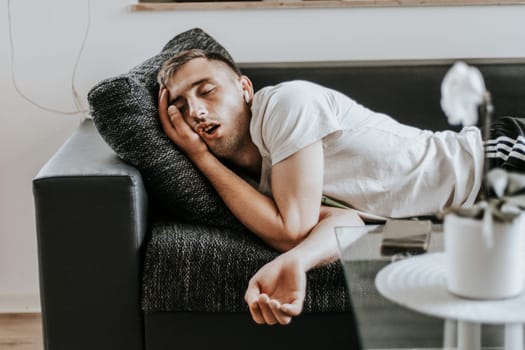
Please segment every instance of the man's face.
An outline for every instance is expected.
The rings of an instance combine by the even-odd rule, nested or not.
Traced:
[[[202,58],[197,58],[188,62],[178,69],[168,82],[166,86],[169,92],[169,100],[171,104],[178,108],[187,124],[196,132],[207,145],[211,152],[217,156],[231,159],[249,136],[249,121],[250,109],[243,97],[243,88],[247,88],[245,81],[246,77],[238,77],[224,62]]]

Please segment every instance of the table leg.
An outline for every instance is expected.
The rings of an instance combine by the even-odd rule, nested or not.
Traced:
[[[458,321],[458,349],[465,350],[481,350],[481,326],[479,323],[475,323],[463,321]]]
[[[505,324],[505,341],[504,350],[523,350],[524,343],[523,324]]]
[[[449,349],[456,348],[457,344],[457,321],[452,319],[445,319],[444,324],[443,345],[444,349]]]

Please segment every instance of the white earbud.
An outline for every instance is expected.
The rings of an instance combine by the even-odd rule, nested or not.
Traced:
[[[250,98],[249,93],[248,91],[244,91],[244,98],[246,103],[249,103]]]

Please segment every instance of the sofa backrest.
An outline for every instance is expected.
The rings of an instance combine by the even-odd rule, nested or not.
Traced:
[[[388,114],[401,122],[419,127],[433,130],[452,129],[460,129],[449,125],[440,106],[440,89],[442,79],[454,61],[448,60],[435,61],[421,60],[401,61],[329,62],[252,63],[240,65],[242,72],[251,78],[256,90],[267,85],[273,85],[283,81],[299,79],[312,81],[344,93],[364,105],[376,111]],[[479,68],[483,74],[487,88],[491,92],[495,109],[495,117],[507,115],[516,116],[525,116],[525,58],[523,59],[473,60],[466,62]]]

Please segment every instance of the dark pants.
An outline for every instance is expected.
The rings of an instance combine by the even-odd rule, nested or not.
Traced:
[[[521,172],[525,172],[525,118],[511,117],[502,117],[492,122],[490,133],[490,139],[485,144],[486,155],[491,169],[497,167],[505,169],[509,171]]]

